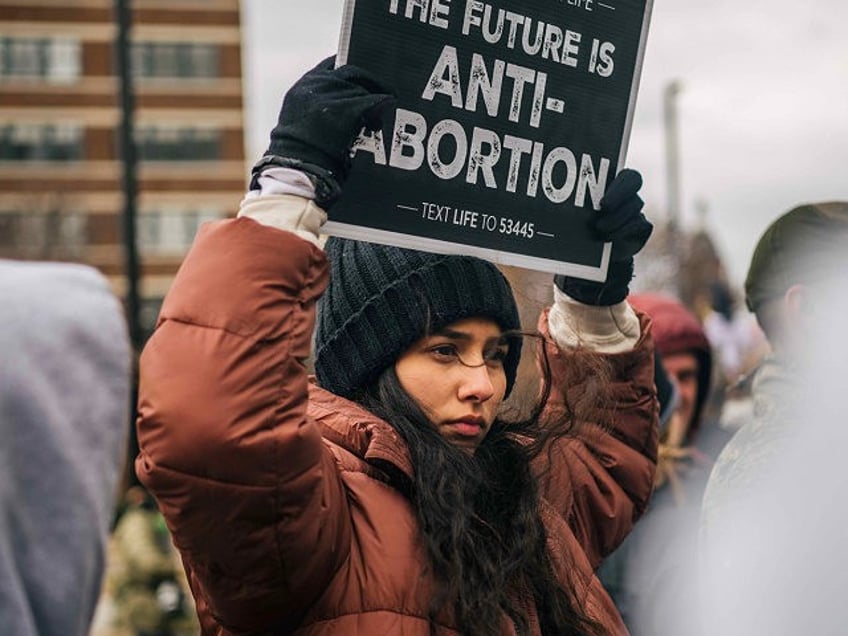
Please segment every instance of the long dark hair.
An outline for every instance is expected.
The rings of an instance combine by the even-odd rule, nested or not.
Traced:
[[[581,610],[570,586],[563,587],[555,575],[546,546],[546,533],[541,521],[538,483],[531,467],[534,458],[551,445],[552,438],[571,434],[575,420],[573,411],[558,412],[553,423],[543,416],[551,388],[551,370],[545,353],[541,357],[541,394],[525,417],[508,421],[499,416],[473,456],[445,441],[413,399],[402,388],[392,365],[358,398],[362,405],[392,425],[407,443],[415,473],[408,487],[438,588],[430,609],[431,624],[435,630],[436,617],[443,609],[452,609],[460,631],[471,636],[489,636],[503,631],[504,613],[510,618],[519,634],[530,634],[530,617],[519,607],[514,607],[515,595],[534,598],[543,634],[558,635],[603,634],[601,627]]]

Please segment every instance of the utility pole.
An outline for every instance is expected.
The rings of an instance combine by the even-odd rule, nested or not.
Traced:
[[[680,165],[677,105],[677,97],[682,89],[682,85],[678,80],[674,80],[665,85],[663,97],[663,106],[665,137],[666,163],[667,193],[667,209],[669,228],[673,233],[679,229],[680,219]]]
[[[677,79],[666,84],[663,95],[663,107],[665,138],[666,165],[667,207],[667,233],[670,254],[675,274],[675,292],[680,296],[681,286],[682,252],[680,224],[681,201],[680,190],[680,159],[678,130],[677,97],[682,89],[682,85]]]
[[[134,114],[135,106],[133,82],[130,61],[130,46],[131,14],[128,5],[131,0],[115,0],[114,6],[117,31],[115,46],[115,65],[120,84],[120,100],[121,118],[119,139],[121,152],[124,202],[121,226],[124,249],[125,275],[127,283],[125,301],[128,330],[136,361],[143,344],[143,337],[140,322],[139,279],[140,265],[136,239],[137,157],[134,135]],[[133,363],[129,417],[129,422],[134,424],[136,417],[136,405],[138,397],[138,365]],[[127,451],[128,457],[134,458],[139,452],[135,426],[131,424]],[[125,488],[140,484],[130,461],[126,466],[123,480]]]
[[[119,136],[122,162],[124,205],[121,225],[124,250],[125,275],[127,283],[125,301],[129,335],[133,346],[136,351],[140,350],[142,343],[140,319],[139,280],[140,264],[136,241],[137,159],[134,137],[134,113],[135,105],[133,83],[130,61],[130,47],[131,13],[128,5],[131,0],[116,0],[114,5],[117,34],[115,45],[115,63],[120,85],[120,99],[121,119]]]

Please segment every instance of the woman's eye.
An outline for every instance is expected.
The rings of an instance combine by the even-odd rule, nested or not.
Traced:
[[[449,361],[455,360],[458,356],[458,352],[455,346],[450,344],[440,344],[442,345],[437,345],[430,348],[430,353],[434,355],[437,359],[446,361],[451,360]]]
[[[485,353],[485,361],[489,364],[499,365],[503,363],[506,358],[508,354],[508,348],[503,347],[499,347],[490,350]]]

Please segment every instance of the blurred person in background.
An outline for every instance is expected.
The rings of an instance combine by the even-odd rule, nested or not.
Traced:
[[[109,541],[108,560],[102,597],[96,613],[91,636],[192,636],[200,631],[193,602],[178,553],[175,549],[163,518],[149,494],[140,486],[132,486],[125,494],[116,526]]]
[[[763,337],[754,317],[746,308],[738,309],[734,295],[725,281],[719,280],[710,285],[708,298],[696,298],[695,303],[695,312],[703,325],[704,331],[715,353],[716,364],[714,377],[724,386],[732,386],[740,376],[750,370],[759,360],[751,360],[759,350]]]
[[[845,633],[848,617],[845,593],[848,588],[848,548],[844,539],[848,516],[842,503],[848,483],[843,457],[848,443],[845,390],[848,373],[848,344],[844,332],[848,270],[848,202],[826,202],[798,206],[779,217],[766,229],[756,246],[745,282],[746,301],[768,339],[772,351],[753,378],[753,416],[728,443],[715,464],[704,497],[700,534],[703,634],[750,636]]]
[[[712,395],[714,358],[713,349],[702,325],[693,312],[675,298],[661,293],[643,292],[630,295],[633,306],[651,317],[654,329],[656,347],[668,376],[674,384],[678,397],[674,418],[661,442],[661,454],[665,455],[666,466],[658,471],[659,486],[667,480],[673,485],[670,494],[678,505],[688,499],[699,502],[706,481],[711,460],[716,458],[729,437],[718,428],[705,409]],[[681,479],[686,474],[685,484]]]
[[[735,298],[726,281],[722,279],[714,282],[709,288],[708,294],[697,297],[694,302],[696,314],[702,322],[705,334],[713,349],[715,361],[712,379],[712,389],[705,408],[705,417],[717,420],[718,427],[725,432],[724,438],[728,439],[746,421],[750,420],[752,415],[751,382],[754,372],[770,349],[754,315],[745,308],[739,309]]]
[[[654,494],[645,515],[625,541],[600,568],[599,575],[620,609],[633,636],[677,636],[697,625],[697,597],[694,585],[697,562],[697,529],[702,495],[713,459],[724,441],[714,422],[702,422],[705,405],[710,397],[713,368],[713,351],[702,326],[694,314],[675,298],[661,293],[643,292],[631,294],[629,299],[633,306],[651,317],[661,371],[657,376],[658,393],[662,399],[664,374],[673,389],[673,396],[666,400],[668,415],[661,432]]]
[[[0,634],[12,636],[86,636],[101,588],[108,534],[113,517],[129,427],[131,352],[122,310],[103,276],[91,267],[71,264],[0,261],[0,455]]]

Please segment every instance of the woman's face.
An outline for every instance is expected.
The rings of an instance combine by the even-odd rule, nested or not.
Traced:
[[[507,383],[503,363],[510,347],[503,338],[501,328],[493,320],[482,318],[470,318],[454,322],[442,329],[419,340],[400,356],[395,365],[396,374],[404,390],[413,398],[442,436],[457,446],[473,452],[488,433],[505,393]]]

